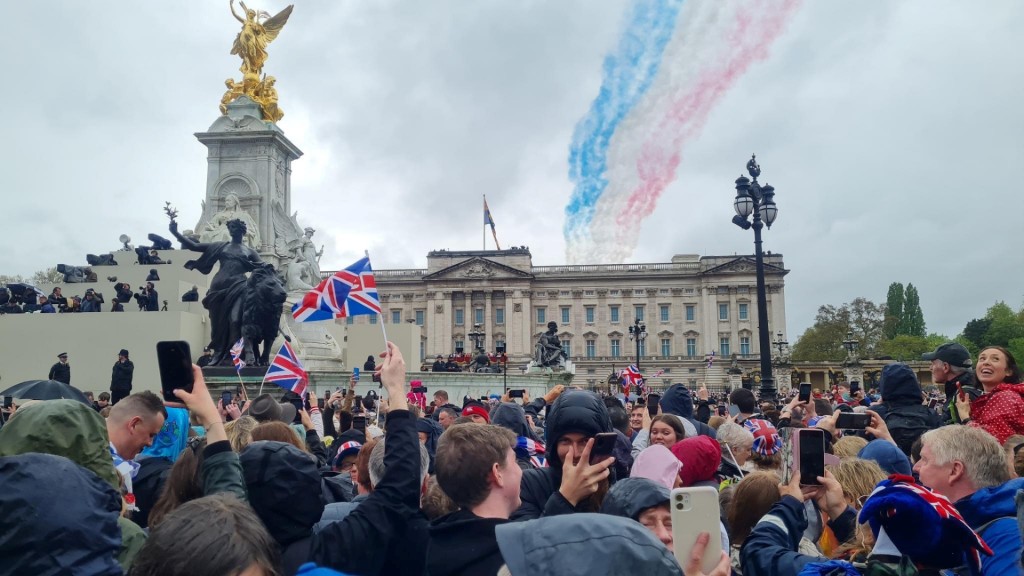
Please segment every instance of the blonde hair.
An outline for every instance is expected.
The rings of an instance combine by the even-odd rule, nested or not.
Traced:
[[[234,452],[239,453],[253,441],[252,436],[252,432],[260,423],[250,416],[246,415],[225,424],[225,431],[232,449]]]
[[[710,417],[708,422],[708,426],[716,430],[717,431],[722,424],[726,422],[725,418],[716,414],[716,415]]]
[[[841,459],[853,458],[857,456],[861,449],[867,445],[868,441],[860,436],[844,436],[833,444],[833,451],[834,455]]]
[[[886,474],[875,461],[852,457],[844,459],[837,465],[826,466],[827,470],[831,472],[843,489],[844,497],[858,510],[861,506],[860,499],[871,494],[879,482],[887,478]]]

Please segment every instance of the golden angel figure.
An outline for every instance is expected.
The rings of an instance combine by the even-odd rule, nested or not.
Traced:
[[[240,69],[244,76],[252,76],[259,78],[268,55],[266,50],[268,45],[276,38],[288,20],[293,9],[293,5],[288,6],[272,18],[268,12],[249,9],[244,2],[239,1],[244,13],[244,18],[235,12],[234,5],[234,0],[228,0],[232,14],[242,25],[242,29],[237,36],[232,47],[231,54],[241,56],[242,62]]]

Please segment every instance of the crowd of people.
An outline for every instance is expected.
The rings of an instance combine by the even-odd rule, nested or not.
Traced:
[[[474,355],[460,351],[454,354],[449,354],[446,359],[443,355],[437,355],[434,362],[428,366],[424,364],[423,369],[433,372],[479,372],[500,373],[506,368],[507,357],[504,352],[486,352],[479,348]]]
[[[7,291],[3,292],[7,300],[0,302],[0,314],[43,313],[71,313],[102,312],[106,302],[103,294],[92,288],[86,289],[84,296],[74,295],[69,297],[63,295],[62,288],[58,286],[47,296],[34,290],[24,291],[18,295],[13,295]],[[167,302],[163,301],[162,306],[154,282],[147,280],[144,286],[140,286],[137,293],[133,291],[130,284],[115,282],[113,286],[115,295],[110,304],[109,312],[124,312],[124,304],[129,304],[134,300],[140,311],[158,311],[167,309]],[[154,275],[155,269],[148,278],[160,280]]]
[[[147,392],[131,394],[98,408],[70,400],[30,401],[17,408],[0,432],[0,572],[22,574],[236,575],[395,574],[437,575],[628,574],[742,576],[968,574],[991,576],[1023,573],[1020,520],[1024,519],[1024,401],[1020,370],[1012,354],[999,346],[982,349],[974,362],[961,346],[949,343],[925,357],[946,394],[930,398],[910,368],[897,362],[884,367],[877,390],[830,389],[803,400],[797,393],[764,399],[741,387],[720,398],[679,384],[635,400],[557,386],[536,399],[509,393],[495,400],[464,399],[459,407],[440,389],[428,404],[419,382],[408,382],[402,352],[391,344],[373,368],[387,395],[355,396],[353,381],[323,395],[285,393],[280,400],[266,393],[250,401],[242,388],[213,397],[196,366],[192,391],[176,390],[174,403]],[[809,428],[824,440],[823,472],[807,477],[802,463],[792,462],[793,435]],[[713,523],[689,532],[680,494],[713,494]],[[863,414],[863,426],[847,425],[843,414]]]

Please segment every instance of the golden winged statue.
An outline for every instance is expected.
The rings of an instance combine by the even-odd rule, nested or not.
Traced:
[[[274,85],[276,79],[261,73],[268,56],[266,48],[278,35],[292,13],[293,5],[288,6],[272,18],[268,12],[249,9],[243,1],[239,2],[244,14],[244,18],[235,11],[234,0],[228,0],[232,15],[242,24],[242,29],[237,35],[230,54],[239,56],[242,60],[240,70],[243,74],[242,82],[236,82],[230,78],[225,81],[227,90],[221,100],[220,109],[222,114],[226,114],[228,105],[240,96],[246,95],[261,106],[264,120],[278,122],[284,115],[278,105],[278,95]]]

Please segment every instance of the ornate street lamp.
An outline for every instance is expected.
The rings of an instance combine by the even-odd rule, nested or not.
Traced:
[[[467,334],[472,340],[474,344],[474,355],[476,351],[482,349],[483,344],[483,340],[485,336],[485,332],[481,328],[481,324],[474,324],[473,328],[474,329]]]
[[[753,180],[741,175],[735,182],[736,196],[734,203],[736,214],[733,218],[733,223],[746,230],[754,228],[757,288],[760,360],[761,370],[760,395],[762,400],[774,401],[777,393],[772,372],[771,345],[769,330],[761,231],[764,226],[771,227],[778,214],[778,209],[774,201],[774,188],[766,183],[763,187],[756,181],[761,172],[755,154],[745,167]],[[752,221],[747,219],[752,216]]]
[[[646,338],[647,335],[646,326],[639,318],[636,318],[633,325],[629,326],[629,339],[636,341],[636,365],[638,372],[641,368],[640,364],[641,360],[641,351],[642,343]]]
[[[847,382],[859,381],[861,376],[861,363],[857,352],[859,341],[855,339],[852,331],[848,331],[845,339],[843,345],[847,352],[847,357],[843,364]]]

